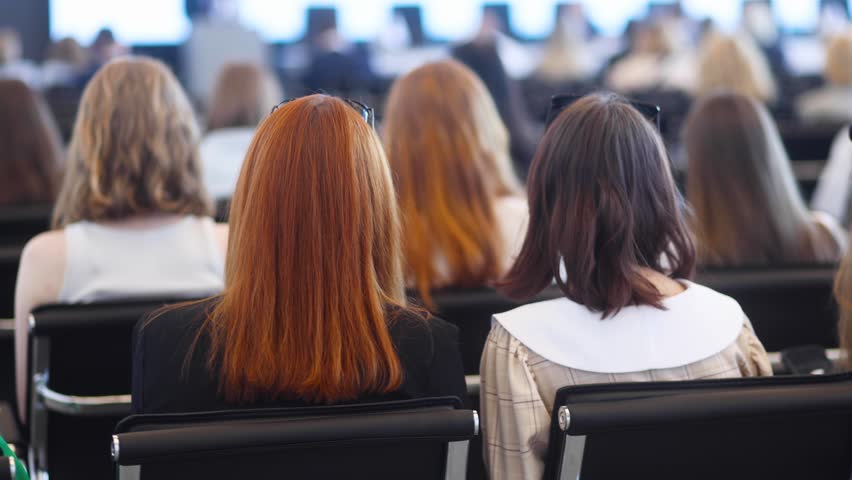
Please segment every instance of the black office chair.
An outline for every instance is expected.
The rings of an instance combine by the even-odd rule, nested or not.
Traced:
[[[0,480],[15,480],[17,471],[17,466],[14,457],[0,457]]]
[[[36,308],[29,318],[30,362],[28,368],[30,381],[28,394],[29,468],[33,474],[50,471],[53,478],[56,471],[87,471],[87,478],[110,478],[112,468],[106,449],[115,425],[130,412],[132,331],[137,321],[167,304],[172,303],[172,299],[145,300],[75,305],[47,305]]]
[[[558,390],[555,400],[545,478],[594,480],[616,478],[695,479],[796,479],[809,478],[849,480],[852,460],[852,374],[839,375],[674,382],[632,383],[568,387]]]
[[[838,346],[837,329],[838,308],[831,292],[837,267],[832,266],[786,267],[710,270],[699,272],[697,282],[734,298],[739,302],[767,351],[781,351],[791,347],[812,343],[829,349]]]
[[[367,404],[255,410],[238,410],[203,413],[131,416],[120,423],[113,438],[112,452],[119,479],[154,479],[163,480],[192,478],[221,479],[274,477],[324,479],[464,479],[468,440],[478,435],[479,421],[476,411],[459,409],[459,399],[450,397]]]
[[[460,331],[460,339],[465,375],[474,375],[479,373],[479,362],[490,329],[493,315],[513,309],[523,304],[552,299],[564,296],[557,287],[549,287],[534,298],[525,302],[517,302],[502,295],[490,288],[437,290],[431,293],[435,307],[432,312],[441,318],[457,326]],[[415,291],[407,292],[415,303],[419,303]]]
[[[23,205],[21,206],[8,206],[0,207],[0,318],[11,318],[14,314],[14,293],[15,285],[21,253],[26,242],[34,236],[49,229],[52,205]]]

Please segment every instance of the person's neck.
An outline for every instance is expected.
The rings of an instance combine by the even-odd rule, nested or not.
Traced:
[[[672,297],[686,290],[686,287],[681,283],[669,277],[662,273],[646,267],[640,267],[639,270],[643,277],[651,283],[660,293],[665,298]]]

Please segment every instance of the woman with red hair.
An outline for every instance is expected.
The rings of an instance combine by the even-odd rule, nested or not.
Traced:
[[[245,406],[281,406],[398,399],[428,396],[465,396],[465,386],[455,327],[408,307],[405,302],[397,205],[388,165],[377,135],[350,102],[323,95],[314,95],[281,104],[261,125],[248,151],[232,200],[224,293],[205,301],[175,308],[148,322],[142,322],[136,332],[132,391],[135,413],[202,411]]]

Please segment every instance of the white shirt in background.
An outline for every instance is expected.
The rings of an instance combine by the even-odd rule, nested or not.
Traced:
[[[831,148],[828,161],[821,174],[811,201],[811,209],[829,214],[839,222],[844,223],[852,213],[847,211],[852,193],[852,140],[850,140],[848,127],[844,127],[836,136]]]
[[[255,133],[255,129],[250,127],[216,129],[210,132],[202,139],[200,146],[200,153],[203,164],[203,179],[209,194],[216,199],[230,198],[233,194],[245,156]]]

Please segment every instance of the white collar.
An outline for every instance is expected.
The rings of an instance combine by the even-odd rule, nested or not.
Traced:
[[[554,363],[568,367],[592,372],[623,373],[683,366],[712,356],[722,351],[736,340],[747,320],[738,303],[731,298],[694,283],[682,281],[688,288],[683,292],[662,301],[667,310],[661,310],[648,306],[628,306],[612,317],[602,319],[600,312],[592,312],[584,306],[565,298],[533,303],[494,316],[494,320],[531,350]]]

